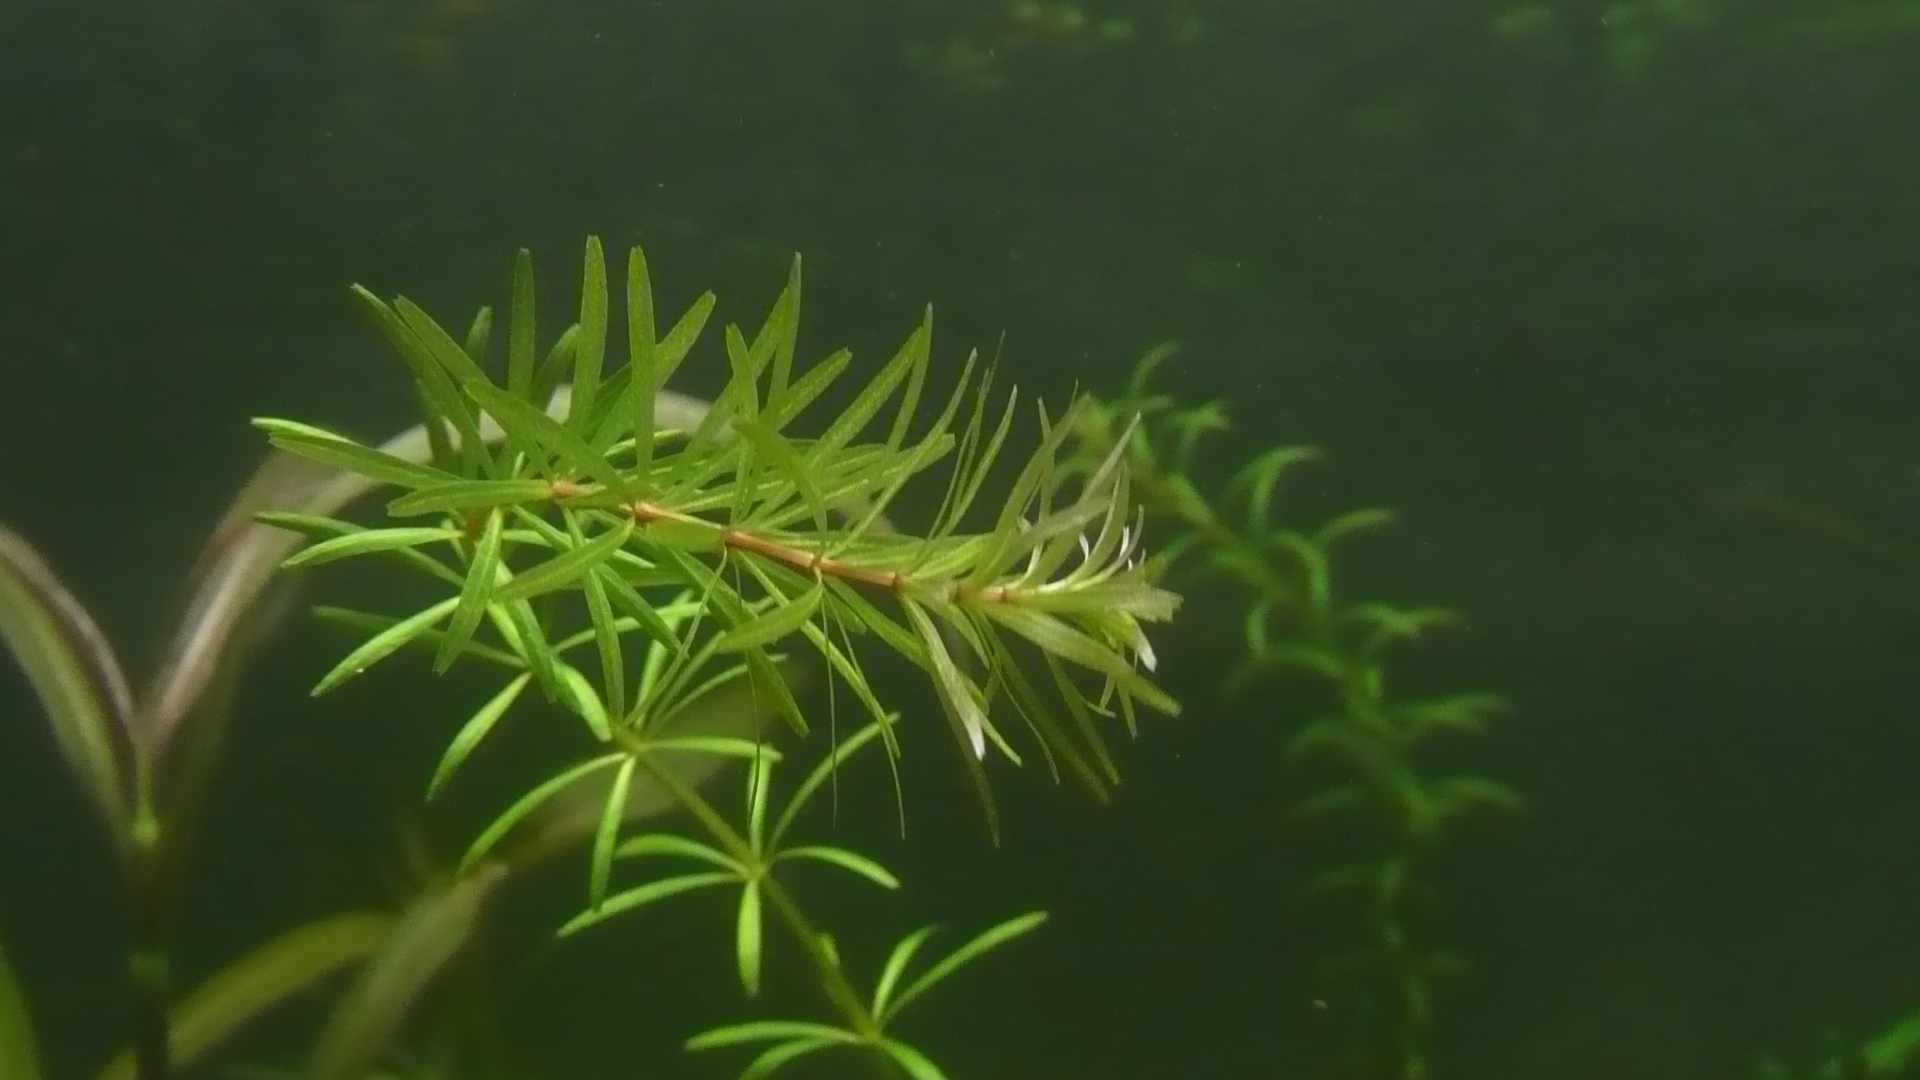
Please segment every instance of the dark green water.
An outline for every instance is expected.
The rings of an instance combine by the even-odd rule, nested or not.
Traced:
[[[1240,423],[1211,449],[1208,483],[1275,442],[1323,445],[1297,512],[1390,504],[1403,519],[1341,570],[1350,594],[1457,608],[1468,624],[1400,673],[1412,688],[1498,690],[1513,713],[1453,758],[1528,795],[1528,815],[1461,831],[1443,861],[1434,934],[1474,966],[1437,1004],[1434,1080],[1745,1080],[1768,1054],[1803,1062],[1871,1036],[1920,1005],[1919,723],[1912,700],[1920,607],[1920,553],[1920,138],[1920,16],[1893,0],[1698,0],[1664,3],[1329,0],[1098,0],[1080,17],[981,1],[426,0],[7,0],[0,21],[0,516],[45,551],[133,658],[145,657],[202,534],[260,450],[248,416],[285,414],[381,435],[407,417],[404,385],[345,292],[349,282],[412,295],[450,320],[501,295],[514,248],[533,247],[559,296],[584,234],[645,246],[671,304],[711,286],[737,319],[770,301],[795,250],[807,259],[807,346],[877,363],[932,300],[943,374],[1004,336],[1003,373],[1043,396],[1116,389],[1141,351],[1168,337],[1185,344],[1165,386],[1192,401],[1222,396]],[[1200,590],[1162,646],[1162,675],[1188,711],[1127,748],[1117,805],[1015,781],[1004,849],[990,850],[945,762],[928,761],[906,843],[863,820],[839,827],[889,858],[911,886],[871,916],[888,936],[930,919],[967,926],[1042,905],[1054,923],[956,982],[908,1026],[956,1078],[1341,1077],[1347,1016],[1315,970],[1338,927],[1301,898],[1316,839],[1287,813],[1304,788],[1280,749],[1309,706],[1285,690],[1222,696],[1240,609],[1229,592]],[[303,694],[344,639],[300,626],[265,651],[250,676],[179,926],[187,979],[290,921],[398,895],[392,824],[479,683],[449,687],[400,669],[320,703]],[[724,915],[698,906],[555,949],[538,935],[576,901],[571,876],[516,898],[499,952],[501,1036],[531,1077],[729,1076],[739,1057],[679,1055],[689,1030],[751,1014],[727,980]],[[120,924],[102,841],[11,665],[0,671],[0,933],[31,991],[51,1077],[87,1077],[121,1040]],[[297,1008],[226,1059],[286,1061],[308,1015]],[[1758,507],[1757,490],[1882,541],[1855,544]],[[688,361],[680,388],[711,392],[723,373],[713,351]],[[465,837],[465,819],[439,823],[444,848]]]

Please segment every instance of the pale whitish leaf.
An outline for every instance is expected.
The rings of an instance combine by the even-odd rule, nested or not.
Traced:
[[[903,595],[902,604],[920,638],[941,695],[955,724],[956,730],[976,761],[984,758],[986,718],[969,684],[960,673],[938,631],[919,602]]]
[[[433,799],[444,784],[475,749],[524,690],[531,678],[531,673],[523,672],[511,680],[473,715],[454,736],[436,767],[428,786],[427,797]]]
[[[458,597],[450,597],[395,623],[353,650],[320,679],[311,692],[316,697],[325,694],[410,642],[452,611],[458,603]]]
[[[343,558],[365,554],[415,548],[430,543],[459,539],[463,534],[456,529],[433,527],[411,527],[407,528],[373,529],[336,537],[313,544],[295,553],[281,563],[286,568],[315,565]]]
[[[393,916],[385,913],[346,913],[317,920],[280,935],[231,964],[194,989],[174,1008],[168,1029],[173,1066],[184,1069],[194,1064],[209,1050],[266,1011],[303,992],[339,970],[368,956],[388,940],[396,922]],[[121,1053],[98,1075],[97,1080],[136,1080],[135,1058],[130,1051]],[[5,1065],[9,1042],[0,1019],[0,1065]],[[9,1067],[0,1069],[6,1080],[32,1076]]]
[[[995,622],[1012,630],[1047,652],[1106,676],[1121,686],[1125,691],[1166,715],[1179,715],[1178,702],[1140,675],[1129,660],[1119,652],[1072,627],[1057,617],[1015,604],[983,603],[976,608]]]
[[[1039,927],[1048,917],[1045,912],[1035,911],[1006,920],[984,931],[936,963],[905,988],[893,1002],[890,1014],[896,1014],[922,993],[985,953]]]
[[[460,867],[462,874],[479,863],[522,820],[572,784],[600,770],[627,759],[626,753],[610,753],[577,763],[554,775],[519,798],[487,826],[473,842],[461,860]]]
[[[712,871],[686,874],[651,882],[610,895],[596,908],[576,916],[563,925],[557,932],[559,936],[569,936],[615,916],[656,901],[704,887],[732,884],[738,880],[737,874]]]

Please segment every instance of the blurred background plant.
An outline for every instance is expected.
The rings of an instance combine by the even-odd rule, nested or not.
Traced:
[[[1465,968],[1464,960],[1433,941],[1430,868],[1452,847],[1460,823],[1487,812],[1518,814],[1525,804],[1507,785],[1480,775],[1434,769],[1426,760],[1440,737],[1481,734],[1503,706],[1499,698],[1482,692],[1410,698],[1389,690],[1388,651],[1456,621],[1446,610],[1341,600],[1335,591],[1333,552],[1347,538],[1386,526],[1392,515],[1378,508],[1349,512],[1311,530],[1291,524],[1280,514],[1279,489],[1292,470],[1320,456],[1314,448],[1284,445],[1261,453],[1236,472],[1217,496],[1201,490],[1196,456],[1204,436],[1228,428],[1227,410],[1219,400],[1191,406],[1151,386],[1153,374],[1176,350],[1165,344],[1142,358],[1123,393],[1086,412],[1078,432],[1081,467],[1094,467],[1118,444],[1126,448],[1134,489],[1148,520],[1171,534],[1160,548],[1169,575],[1228,586],[1245,604],[1241,625],[1245,656],[1227,683],[1241,695],[1256,683],[1306,677],[1317,685],[1318,716],[1310,712],[1286,740],[1287,752],[1321,787],[1295,804],[1291,814],[1328,837],[1341,862],[1316,873],[1305,887],[1335,910],[1352,915],[1346,938],[1325,962],[1339,1010],[1352,1018],[1350,1052],[1355,1075],[1421,1080],[1429,1076],[1436,982]]]

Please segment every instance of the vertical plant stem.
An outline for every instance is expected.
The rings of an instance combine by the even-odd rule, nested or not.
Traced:
[[[879,1036],[879,1023],[854,988],[788,890],[769,873],[758,878],[762,894],[789,929],[816,968],[825,995],[848,1020],[851,1030],[872,1041]],[[676,775],[651,760],[651,756],[642,751],[637,754],[638,760],[734,857],[749,866],[756,865],[760,857],[751,845],[712,805]]]
[[[144,767],[139,770],[137,806],[128,837],[130,943],[129,976],[133,992],[134,1054],[137,1080],[171,1080],[173,1071],[169,1027],[169,993],[168,960],[165,942],[166,888],[162,825],[151,798]]]

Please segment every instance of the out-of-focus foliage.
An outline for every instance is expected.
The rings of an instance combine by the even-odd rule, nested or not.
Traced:
[[[1436,773],[1428,758],[1432,744],[1485,733],[1504,704],[1485,692],[1411,698],[1390,687],[1388,654],[1456,621],[1446,610],[1344,600],[1335,588],[1334,553],[1351,538],[1389,524],[1392,514],[1376,509],[1353,511],[1311,529],[1286,520],[1279,489],[1298,467],[1319,457],[1313,447],[1279,446],[1255,457],[1215,497],[1196,484],[1196,452],[1203,437],[1227,427],[1226,408],[1218,401],[1188,407],[1149,387],[1150,376],[1173,350],[1165,345],[1144,357],[1123,395],[1086,414],[1081,432],[1090,469],[1117,443],[1125,445],[1139,504],[1176,531],[1163,556],[1183,570],[1226,583],[1245,604],[1242,626],[1246,654],[1238,681],[1306,678],[1324,709],[1291,731],[1287,756],[1312,767],[1317,790],[1293,808],[1297,819],[1335,838],[1342,862],[1312,876],[1307,890],[1358,916],[1359,939],[1340,943],[1327,961],[1329,977],[1352,990],[1374,1017],[1355,1034],[1364,1075],[1423,1080],[1430,1074],[1435,983],[1465,967],[1463,959],[1427,940],[1430,866],[1466,819],[1524,810],[1522,797],[1495,779],[1452,771]]]

